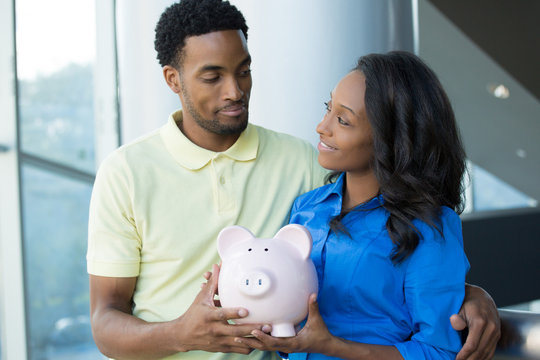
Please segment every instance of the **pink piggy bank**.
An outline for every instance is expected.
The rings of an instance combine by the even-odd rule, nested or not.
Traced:
[[[220,302],[223,307],[243,307],[249,311],[249,316],[234,320],[238,323],[272,324],[272,336],[287,337],[296,335],[295,326],[307,316],[309,295],[318,291],[317,276],[315,268],[310,258],[312,240],[309,231],[301,225],[291,224],[283,227],[272,239],[257,238],[248,230],[240,226],[225,227],[218,236],[217,242],[218,252],[222,260],[218,286]]]

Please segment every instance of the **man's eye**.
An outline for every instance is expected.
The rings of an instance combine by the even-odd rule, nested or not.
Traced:
[[[246,69],[248,70],[241,71],[240,74],[242,76],[246,76],[247,78],[247,76],[251,75],[251,69]]]
[[[215,77],[202,78],[202,81],[208,83],[213,83],[219,80],[219,77],[217,76]]]

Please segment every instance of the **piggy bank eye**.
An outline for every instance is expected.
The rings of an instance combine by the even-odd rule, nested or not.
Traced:
[[[252,250],[252,248],[249,248],[248,251],[251,252]]]
[[[268,250],[268,248],[266,248],[263,250],[267,252]]]

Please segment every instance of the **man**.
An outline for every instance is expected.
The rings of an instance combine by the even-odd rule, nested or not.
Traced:
[[[90,275],[91,318],[94,337],[99,349],[108,356],[115,358],[223,359],[226,353],[248,354],[253,359],[272,359],[276,354],[256,351],[234,341],[235,337],[248,336],[254,329],[269,330],[264,324],[232,325],[226,321],[248,315],[246,309],[217,308],[214,303],[218,271],[216,266],[209,280],[200,291],[201,275],[219,260],[215,243],[218,232],[225,226],[236,224],[245,226],[260,237],[271,237],[286,223],[290,206],[296,196],[322,184],[325,171],[317,164],[317,156],[312,147],[304,141],[248,124],[248,110],[251,87],[250,56],[247,46],[247,27],[241,13],[227,2],[219,0],[184,0],[166,9],[157,24],[155,45],[165,79],[171,90],[179,95],[183,111],[175,112],[161,129],[118,149],[105,160],[98,171],[92,197],[89,222],[88,271]],[[466,314],[472,333],[474,324],[497,318],[495,307],[487,294],[480,289],[469,287],[467,291],[477,293],[467,303],[470,307]],[[480,341],[480,352],[491,352],[493,347],[487,345],[497,330],[488,331],[480,324],[470,346],[474,352]],[[478,311],[485,311],[487,315],[475,316]],[[244,358],[231,354],[226,358]]]

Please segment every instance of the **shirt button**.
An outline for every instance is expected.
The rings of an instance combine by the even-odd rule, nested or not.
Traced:
[[[226,181],[224,177],[222,175],[219,180],[222,185],[224,185]]]

